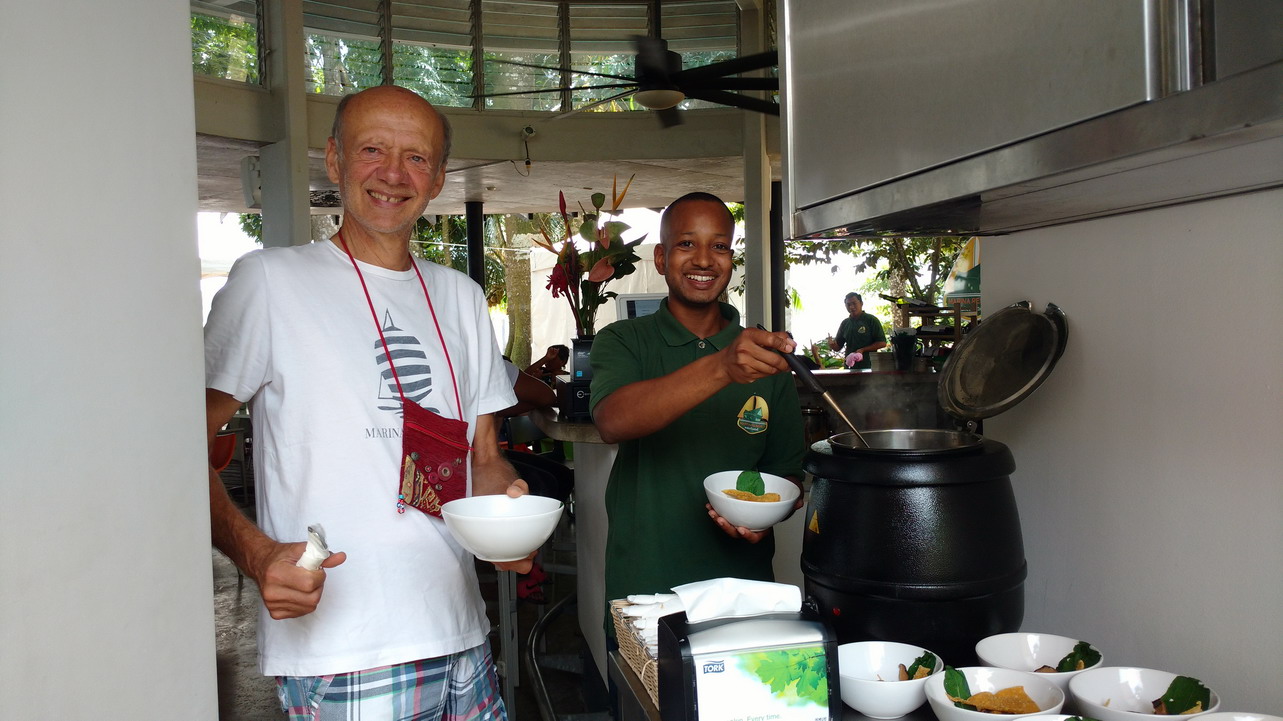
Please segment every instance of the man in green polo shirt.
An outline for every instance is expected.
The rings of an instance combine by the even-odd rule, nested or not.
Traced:
[[[686,583],[725,576],[772,581],[773,538],[769,530],[757,533],[730,524],[709,508],[702,486],[703,478],[716,471],[756,469],[800,481],[805,450],[800,406],[792,375],[781,353],[792,353],[795,345],[786,333],[742,328],[736,308],[718,301],[731,280],[734,221],[723,201],[707,193],[691,193],[673,202],[661,217],[661,244],[655,248],[655,268],[664,275],[670,292],[655,314],[611,324],[596,335],[592,349],[591,411],[602,440],[620,444],[605,495],[609,526],[606,553],[606,599],[666,591]]]
[[[832,350],[841,351],[845,348],[846,355],[859,354],[859,359],[847,366],[857,369],[871,369],[871,360],[868,355],[887,346],[885,333],[880,320],[863,311],[862,298],[859,293],[852,292],[845,295],[844,304],[850,315],[841,322],[837,334],[829,339],[829,346]]]

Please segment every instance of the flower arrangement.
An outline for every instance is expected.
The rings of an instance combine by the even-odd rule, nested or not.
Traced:
[[[558,255],[547,285],[554,298],[565,297],[574,315],[577,335],[583,339],[595,334],[595,321],[598,308],[609,300],[616,297],[618,293],[603,290],[607,283],[635,272],[635,265],[640,259],[635,250],[645,236],[625,244],[621,235],[631,226],[616,220],[601,222],[603,214],[616,215],[632,181],[632,175],[621,192],[617,192],[617,178],[612,184],[611,205],[609,211],[603,211],[606,199],[602,192],[591,195],[592,212],[581,209],[582,220],[576,230],[563,193],[559,192],[559,205],[564,238],[556,243],[544,223],[539,226],[544,241],[535,240],[536,244]],[[576,241],[583,241],[588,245],[582,251]]]

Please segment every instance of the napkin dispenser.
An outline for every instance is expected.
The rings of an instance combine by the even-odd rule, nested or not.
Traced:
[[[841,719],[841,710],[836,637],[831,627],[822,621],[815,611],[804,607],[802,611],[709,620],[688,624],[685,612],[659,618],[658,692],[661,718],[665,721],[740,721],[757,718],[775,721],[816,721]]]

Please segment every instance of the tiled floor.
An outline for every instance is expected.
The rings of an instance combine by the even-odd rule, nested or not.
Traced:
[[[221,721],[274,721],[284,718],[276,699],[274,681],[258,674],[256,654],[256,620],[259,602],[256,586],[250,579],[240,579],[234,566],[220,552],[212,551],[216,625],[219,714]],[[571,716],[583,721],[606,718],[604,692],[598,685],[584,685],[582,676],[576,672],[583,644],[572,600],[562,614],[550,615],[539,664],[553,715],[542,719],[532,681],[522,668],[514,707],[509,699],[510,717],[518,721],[569,721]],[[496,633],[492,634],[492,646],[497,657],[498,606],[496,577],[488,563],[478,566],[483,592]],[[522,600],[518,605],[518,640],[523,659],[530,632],[540,615],[540,606]],[[574,590],[574,576],[558,576],[555,583],[545,585],[550,605]]]

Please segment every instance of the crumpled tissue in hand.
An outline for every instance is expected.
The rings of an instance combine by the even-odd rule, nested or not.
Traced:
[[[845,364],[847,368],[852,368],[857,363],[863,360],[864,356],[861,352],[852,352],[845,358]]]
[[[719,578],[684,585],[672,589],[684,606],[688,623],[694,623],[719,618],[731,618],[753,616],[767,613],[796,612],[801,609],[802,597],[800,589],[794,585],[730,578]]]

